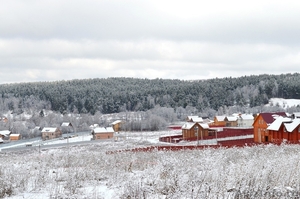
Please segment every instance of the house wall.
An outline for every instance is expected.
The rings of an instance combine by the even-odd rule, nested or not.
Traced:
[[[110,139],[114,137],[114,133],[112,132],[108,133],[95,133],[94,132],[93,139],[97,140],[102,139]]]
[[[225,121],[218,121],[216,117],[214,119],[214,123],[210,125],[215,126],[225,127],[226,123]]]
[[[225,121],[225,126],[228,127],[236,127],[237,125],[237,121]]]
[[[121,123],[116,123],[118,124],[115,124],[112,126],[115,132],[116,132],[120,131]]]
[[[269,134],[267,130],[268,125],[266,123],[262,117],[263,116],[259,115],[254,122],[253,126],[254,130],[254,142],[260,143],[265,142],[270,140],[269,138]]]
[[[281,126],[278,131],[269,130],[269,133],[270,141],[274,143],[282,143],[284,139],[285,140],[292,143],[298,143],[300,139],[300,134],[299,136],[298,128],[294,129],[294,131],[292,132],[285,132],[283,126]]]
[[[20,135],[18,136],[10,136],[10,140],[13,141],[15,141],[20,140],[21,136]]]
[[[56,138],[61,137],[62,133],[58,128],[55,132],[42,132],[42,138],[43,140],[52,139]]]
[[[197,136],[195,126],[198,126],[198,131],[199,135],[198,138],[201,139],[201,135],[202,133],[202,137],[208,136],[209,135],[208,130],[209,129],[203,129],[200,125],[196,125],[194,126],[190,129],[182,129],[182,133],[183,139],[184,140],[191,138],[197,138]]]
[[[254,120],[252,119],[247,119],[249,120],[245,119],[244,120],[242,119],[238,119],[237,124],[238,127],[252,127]]]

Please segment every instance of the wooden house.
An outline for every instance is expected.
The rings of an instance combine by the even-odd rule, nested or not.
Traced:
[[[214,122],[210,124],[210,126],[219,127],[225,127],[226,125],[226,124],[225,120],[226,116],[215,116],[214,118]]]
[[[273,143],[280,143],[285,142],[298,143],[300,139],[300,134],[299,136],[300,130],[300,119],[298,118],[295,119],[283,117],[279,117],[267,128],[269,137],[269,141]]]
[[[114,138],[114,129],[111,127],[98,127],[92,130],[93,140],[105,139],[109,139]]]
[[[60,129],[58,128],[54,128],[47,127],[43,128],[43,129],[41,133],[42,133],[42,139],[45,140],[57,138],[62,136],[62,133]]]
[[[281,116],[284,117],[286,117],[286,113],[282,112],[277,112],[275,113],[261,113],[258,115],[256,117],[253,124],[254,136],[254,142],[260,143],[265,142],[270,142],[268,130],[267,129],[276,119],[277,118]]]
[[[121,129],[122,124],[123,124],[122,120],[117,120],[113,122],[109,125],[113,128],[113,129],[115,132],[119,132]]]
[[[225,126],[228,127],[237,127],[237,117],[235,116],[226,116],[224,120],[225,122]]]
[[[0,132],[0,138],[3,139],[6,137],[10,137],[8,136],[12,133],[8,130],[3,130],[1,131]]]
[[[21,139],[21,135],[19,134],[10,134],[10,141],[16,141]]]
[[[199,140],[204,137],[209,135],[209,128],[208,124],[204,123],[200,123],[188,122],[182,126],[182,134],[183,140],[185,140],[189,138],[199,138]]]

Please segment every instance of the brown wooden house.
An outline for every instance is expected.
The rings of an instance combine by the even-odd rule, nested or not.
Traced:
[[[47,127],[43,128],[43,129],[41,133],[42,133],[42,139],[45,140],[57,138],[62,136],[62,133],[59,128],[52,128]]]
[[[98,127],[92,130],[93,140],[105,139],[109,139],[114,138],[114,129],[111,127]]]
[[[226,116],[215,116],[214,118],[214,122],[210,124],[210,126],[219,127],[225,127],[226,125],[226,124],[225,120]]]
[[[204,137],[209,135],[209,128],[208,124],[204,123],[200,123],[186,122],[182,127],[182,134],[183,140],[186,140],[188,138],[197,138],[197,132],[198,134],[198,138],[200,139]]]
[[[225,126],[228,127],[237,127],[238,125],[238,118],[234,116],[226,116],[224,120],[225,122]]]
[[[286,117],[286,113],[284,112],[278,112],[274,113],[260,113],[255,119],[253,124],[254,136],[254,142],[260,143],[264,142],[268,142],[270,141],[269,137],[269,133],[267,129],[276,119],[277,118],[281,116],[284,117]]]
[[[289,142],[292,143],[298,143],[300,139],[300,134],[299,136],[300,130],[300,118],[294,119],[283,117],[279,117],[267,128],[270,142],[275,143]]]
[[[117,120],[113,122],[109,125],[113,128],[114,132],[119,132],[121,129],[121,127],[123,123],[121,120]]]
[[[19,134],[10,134],[10,141],[16,141],[21,139],[21,135]]]

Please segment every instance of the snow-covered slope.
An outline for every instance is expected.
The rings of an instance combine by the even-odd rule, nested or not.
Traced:
[[[296,106],[294,107],[300,106],[300,99],[290,99],[276,98],[272,98],[269,100],[269,104],[265,105],[268,106],[278,106],[285,109],[291,107]]]

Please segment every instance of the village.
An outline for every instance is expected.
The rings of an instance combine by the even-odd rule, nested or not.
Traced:
[[[156,146],[160,144],[164,146],[167,143],[174,145],[172,146],[189,145],[204,146],[208,145],[212,147],[215,146],[241,146],[266,143],[271,143],[276,144],[287,143],[298,144],[300,139],[300,113],[298,112],[292,114],[288,114],[284,112],[267,112],[254,115],[250,114],[234,114],[227,116],[215,116],[212,120],[208,118],[203,118],[199,116],[188,116],[184,122],[168,125],[169,133],[166,135],[161,135],[157,136],[157,142]],[[131,132],[127,132],[126,137],[122,129],[122,125],[127,121],[119,120],[115,120],[105,127],[100,126],[96,124],[91,125],[88,133],[90,136],[89,140],[101,140],[122,141],[126,140]],[[64,122],[58,127],[43,127],[45,128],[36,127],[35,130],[41,131],[41,135],[40,139],[43,141],[56,140],[65,140],[79,135],[70,122]],[[20,134],[16,134],[12,133],[8,130],[2,130],[0,133],[0,143],[3,144],[23,140]],[[2,117],[2,122],[5,122],[8,118]],[[141,132],[145,135],[150,132]],[[32,146],[27,143],[26,146]],[[174,136],[171,132],[175,132]]]

